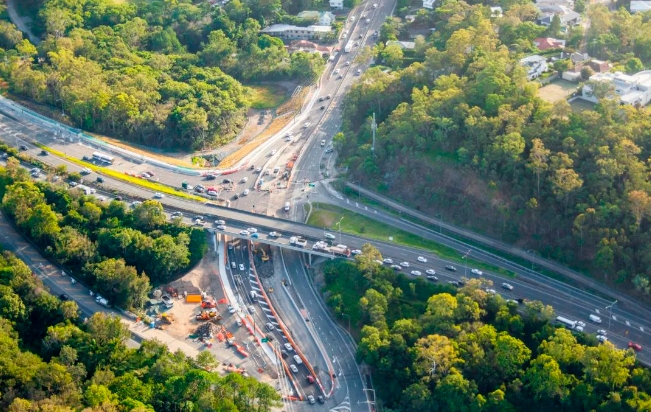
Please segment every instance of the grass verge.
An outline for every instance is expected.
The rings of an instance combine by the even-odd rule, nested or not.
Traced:
[[[43,145],[37,144],[38,147],[59,157],[64,158],[69,161],[83,167],[86,167],[98,173],[118,179],[129,183],[135,185],[162,193],[206,203],[207,199],[179,191],[169,186],[127,175],[111,169],[95,165],[65,154],[59,151]]]
[[[462,260],[459,252],[449,247],[396,228],[351,211],[327,204],[319,203],[312,203],[313,209],[307,223],[314,226],[326,228],[334,230],[338,228],[337,224],[341,219],[341,231],[347,233],[362,236],[369,238],[424,250],[435,254],[441,258],[472,267],[511,277],[515,277],[514,273],[501,268],[471,259]]]
[[[288,97],[286,90],[282,86],[271,84],[267,84],[263,85],[247,85],[252,91],[252,97],[251,108],[261,110],[272,109],[278,107],[286,101]]]

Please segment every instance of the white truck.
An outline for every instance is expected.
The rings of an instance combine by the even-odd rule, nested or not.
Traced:
[[[351,42],[348,42],[345,47],[344,50],[345,53],[350,53],[352,50],[353,46]]]
[[[291,237],[290,240],[290,245],[292,245],[303,248],[307,245],[307,241],[305,238],[298,236],[300,237]]]

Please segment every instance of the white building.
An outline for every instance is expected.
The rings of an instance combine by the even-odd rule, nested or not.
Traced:
[[[394,40],[396,41],[391,40],[386,42],[386,46],[392,45],[396,45],[402,49],[403,50],[413,50],[415,47],[415,42],[401,41]]]
[[[503,16],[503,11],[502,7],[496,6],[492,7],[490,7],[491,11],[491,17],[496,18],[504,17]]]
[[[331,26],[335,21],[335,15],[330,12],[308,11],[304,11],[299,13],[298,13],[297,17],[304,19],[313,19],[317,20],[317,25],[327,26]]]
[[[329,3],[331,8],[340,10],[343,9],[343,0],[330,0]]]
[[[609,82],[613,84],[615,92],[620,98],[621,104],[646,106],[651,100],[651,71],[647,70],[631,75],[627,75],[620,72],[614,72],[598,73],[590,77],[590,81],[598,81]],[[593,93],[590,83],[586,83],[583,87],[581,98],[596,103],[598,99]]]
[[[548,65],[545,58],[541,56],[537,55],[533,55],[524,58],[520,60],[520,64],[522,64],[527,70],[527,78],[530,80],[537,78],[543,73],[548,70]]]
[[[305,27],[283,24],[274,24],[261,30],[261,32],[272,36],[290,40],[305,40],[320,39],[325,37],[331,33],[331,26],[325,26],[313,25]]]
[[[430,10],[434,9],[434,6],[435,0],[423,0],[423,8],[430,9]]]
[[[649,11],[651,11],[651,1],[631,1],[630,4],[630,10],[631,14],[639,13],[643,13]]]

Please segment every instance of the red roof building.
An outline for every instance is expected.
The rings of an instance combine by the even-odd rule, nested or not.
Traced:
[[[535,38],[534,43],[539,50],[542,51],[553,48],[558,50],[558,48],[563,49],[565,46],[566,41],[553,38]]]

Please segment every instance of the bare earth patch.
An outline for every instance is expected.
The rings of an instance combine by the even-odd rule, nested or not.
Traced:
[[[538,96],[544,100],[553,103],[560,100],[566,99],[578,88],[577,84],[564,80],[560,79],[542,87],[538,91]]]

